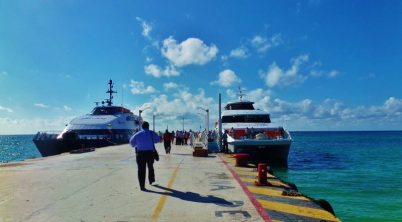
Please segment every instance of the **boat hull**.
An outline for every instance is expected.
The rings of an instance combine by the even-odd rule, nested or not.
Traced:
[[[48,156],[56,155],[67,152],[71,152],[71,151],[83,148],[97,148],[116,145],[125,144],[129,141],[112,141],[104,139],[82,139],[70,141],[62,139],[46,139],[44,140],[33,140],[34,143],[39,151],[43,157]]]
[[[265,163],[270,166],[288,166],[288,156],[291,144],[291,140],[262,140],[264,141],[258,140],[244,140],[242,141],[233,141],[228,144],[229,150],[234,153],[245,153],[250,155],[249,161],[255,164],[261,163]]]

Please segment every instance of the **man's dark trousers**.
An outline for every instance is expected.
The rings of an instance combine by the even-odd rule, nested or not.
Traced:
[[[155,178],[153,164],[154,162],[153,151],[138,151],[136,157],[137,164],[138,168],[138,178],[141,190],[145,188],[146,166],[148,166],[148,177],[150,184],[155,181]]]

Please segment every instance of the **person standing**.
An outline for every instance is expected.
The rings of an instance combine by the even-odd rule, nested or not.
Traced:
[[[223,135],[222,135],[223,151],[224,153],[228,153],[228,142],[227,140],[228,136],[228,132],[229,131],[225,130]]]
[[[172,136],[168,130],[166,128],[166,130],[163,136],[164,146],[166,154],[170,154],[171,147],[172,141]]]
[[[160,142],[160,137],[154,132],[149,129],[149,122],[144,121],[142,125],[142,130],[133,135],[130,139],[130,145],[134,148],[136,152],[136,160],[138,168],[138,178],[140,186],[140,189],[144,191],[145,190],[146,167],[148,167],[148,174],[149,184],[155,183],[155,175],[153,165],[154,161],[154,157],[153,153],[155,148],[154,144]]]

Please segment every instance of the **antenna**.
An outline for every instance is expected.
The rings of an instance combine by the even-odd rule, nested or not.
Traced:
[[[113,97],[113,93],[118,93],[115,91],[113,91],[113,85],[114,85],[112,80],[110,78],[108,85],[109,83],[109,90],[105,93],[109,93],[109,99],[106,99],[106,104],[107,102],[108,106],[112,106],[113,102],[112,101]]]
[[[121,106],[125,106],[123,105],[124,103],[124,94],[123,85],[121,88],[122,95],[121,93],[122,97],[121,98],[122,102],[121,100]]]
[[[239,86],[238,88],[239,90],[239,94],[238,92],[240,102],[242,102],[243,96],[247,95],[243,92],[245,91],[241,89],[241,86]]]

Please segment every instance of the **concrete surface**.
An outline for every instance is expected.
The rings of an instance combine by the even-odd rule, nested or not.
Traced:
[[[67,154],[9,164],[0,164],[0,222],[19,221],[169,221],[263,221],[259,214],[240,186],[232,176],[220,158],[213,155],[205,158],[191,156],[192,150],[189,146],[173,146],[170,156],[165,154],[161,143],[156,146],[160,155],[160,161],[155,163],[156,183],[152,186],[147,184],[148,192],[140,191],[137,176],[137,167],[133,150],[127,145],[102,148],[98,149],[94,152],[79,154]]]

